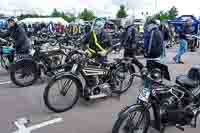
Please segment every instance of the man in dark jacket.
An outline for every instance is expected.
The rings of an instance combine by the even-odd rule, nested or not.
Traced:
[[[127,26],[124,33],[123,32],[122,38],[123,36],[122,41],[122,43],[125,49],[124,52],[124,57],[132,58],[132,62],[136,65],[137,65],[140,70],[142,70],[143,66],[144,67],[142,63],[141,64],[135,56],[136,56],[137,45],[136,42],[135,34],[136,36],[136,30],[134,26],[134,25],[131,24]]]
[[[13,18],[9,18],[11,19],[8,19],[8,23],[9,29],[7,33],[3,35],[4,37],[11,36],[11,38],[15,41],[15,45],[16,53],[19,54],[27,54],[29,53],[30,45],[31,47],[30,42],[30,40],[28,38],[26,33],[22,27],[18,25],[14,19]]]
[[[136,31],[134,26],[132,25],[130,25],[127,27],[126,28],[123,39],[123,44],[125,48],[124,55],[126,57],[131,57],[135,56],[136,50],[136,42],[135,37]]]

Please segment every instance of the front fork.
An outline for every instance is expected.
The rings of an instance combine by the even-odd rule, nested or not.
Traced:
[[[73,82],[72,80],[69,80],[65,81],[64,86],[63,84],[61,91],[61,93],[64,97],[66,95]],[[70,72],[73,74],[76,74],[78,69],[78,64],[74,64]]]

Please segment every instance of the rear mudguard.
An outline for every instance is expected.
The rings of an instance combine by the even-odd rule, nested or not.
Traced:
[[[125,65],[123,66],[128,66],[130,68],[131,72],[131,73],[135,73],[136,71],[135,72],[135,67],[132,63],[122,62],[118,64],[118,66]]]
[[[25,66],[30,67],[31,66],[35,68],[36,68],[37,71],[39,71],[39,68],[36,62],[31,58],[25,58],[23,59],[17,60],[15,63],[10,66],[10,71],[14,71],[15,69],[16,68],[20,66]]]
[[[48,85],[51,85],[52,82],[57,80],[61,78],[70,78],[75,81],[79,90],[82,90],[83,88],[82,82],[81,82],[80,78],[76,75],[70,72],[66,72],[62,73],[59,73],[54,76],[49,83],[51,83]]]

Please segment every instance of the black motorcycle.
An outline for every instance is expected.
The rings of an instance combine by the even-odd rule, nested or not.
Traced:
[[[34,48],[35,52],[31,55],[20,55],[18,59],[16,59],[15,63],[11,65],[10,74],[11,81],[16,85],[20,87],[24,87],[29,86],[35,83],[40,76],[41,76],[42,72],[44,72],[44,74],[51,77],[52,76],[61,71],[65,70],[68,66],[66,62],[68,57],[69,58],[70,58],[61,48],[57,49],[46,51],[48,50],[43,51],[42,49],[42,45],[47,42],[45,41],[47,40],[38,40],[36,44],[35,42]],[[63,62],[64,60],[64,64]]]
[[[64,112],[72,108],[78,101],[79,97],[83,97],[86,100],[92,100],[96,99],[103,98],[115,95],[120,95],[125,92],[129,89],[133,81],[134,76],[129,76],[135,72],[134,66],[130,63],[128,63],[122,59],[116,59],[113,63],[109,63],[103,59],[96,61],[87,57],[87,54],[84,52],[79,50],[74,52],[78,53],[71,57],[71,64],[73,64],[72,70],[68,73],[64,73],[56,75],[49,83],[45,89],[43,97],[44,97],[44,101],[46,106],[51,110],[58,113]],[[85,83],[81,80],[85,79]],[[53,96],[53,92],[56,93]],[[126,83],[126,78],[128,78]]]
[[[183,126],[190,126],[195,128],[197,124],[197,120],[200,110],[200,99],[199,101],[200,93],[199,83],[200,75],[200,66],[194,67],[189,71],[188,75],[183,75],[177,76],[176,80],[176,84],[172,85],[167,85],[162,82],[158,80],[160,75],[159,71],[152,71],[152,73],[144,70],[142,76],[149,87],[146,89],[142,89],[140,95],[139,93],[137,104],[132,105],[125,108],[118,114],[118,119],[115,123],[113,128],[112,133],[133,133],[138,132],[143,133],[147,133],[150,126],[162,133],[164,132],[166,127],[173,126],[183,131],[184,131]],[[151,117],[150,112],[152,108],[155,121]]]

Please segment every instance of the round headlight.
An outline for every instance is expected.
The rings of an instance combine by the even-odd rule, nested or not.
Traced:
[[[159,81],[157,80],[162,80],[162,74],[160,70],[161,69],[153,69],[150,74],[150,77],[154,80]]]

